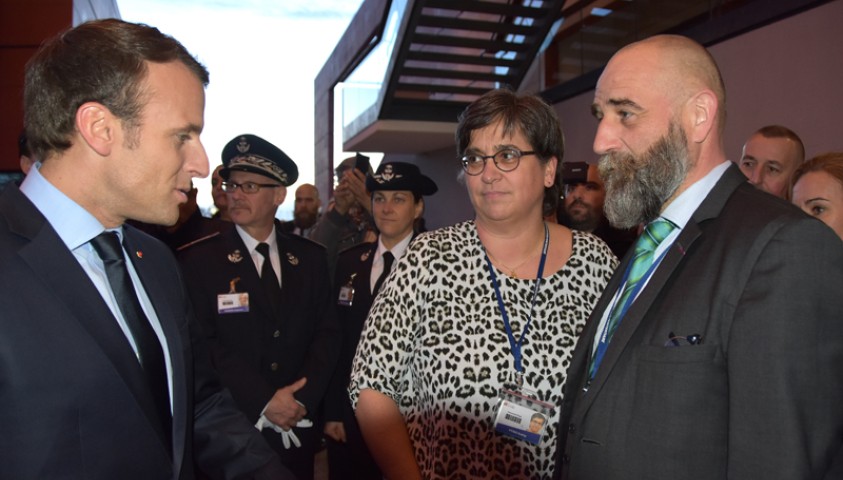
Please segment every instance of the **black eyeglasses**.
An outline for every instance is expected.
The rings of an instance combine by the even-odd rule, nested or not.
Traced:
[[[227,181],[222,183],[222,190],[228,193],[233,193],[239,188],[244,194],[255,194],[262,188],[275,188],[283,186],[279,184],[260,184],[252,182],[236,183]]]
[[[464,170],[469,175],[475,176],[481,174],[484,170],[488,159],[492,159],[498,169],[504,172],[508,172],[515,169],[519,166],[521,157],[528,155],[536,155],[535,151],[527,151],[523,152],[514,148],[506,148],[492,155],[487,155],[471,154],[463,156],[460,160]]]

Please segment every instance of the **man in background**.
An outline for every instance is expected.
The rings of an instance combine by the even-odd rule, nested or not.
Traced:
[[[208,175],[208,160],[200,140],[208,72],[177,41],[154,28],[111,19],[82,24],[45,43],[26,66],[24,101],[25,125],[30,151],[41,163],[33,167],[20,187],[9,185],[0,197],[0,371],[1,479],[80,478],[99,480],[194,479],[194,461],[211,478],[292,478],[256,431],[236,408],[228,392],[221,388],[198,330],[175,260],[166,246],[124,223],[130,218],[168,226],[176,221],[180,204],[186,201],[192,178]]]
[[[800,138],[791,130],[781,125],[771,125],[763,127],[750,136],[744,145],[739,163],[740,168],[751,184],[764,191],[781,198],[786,198],[791,176],[798,166],[804,162],[805,158],[804,146]]]
[[[377,237],[371,212],[371,195],[366,189],[366,175],[373,173],[370,166],[364,171],[356,167],[357,162],[360,157],[367,158],[359,154],[357,156],[345,158],[335,170],[335,176],[338,183],[334,190],[334,199],[314,227],[310,235],[311,239],[325,246],[330,271],[332,276],[336,265],[338,253],[350,247],[360,243],[374,241]]]
[[[618,258],[622,258],[637,236],[637,228],[623,229],[617,229],[611,226],[605,216],[603,210],[605,195],[605,188],[596,164],[588,164],[584,162],[566,163],[563,166],[566,172],[578,172],[578,175],[563,176],[564,190],[563,208],[559,212],[559,223],[574,229],[592,233],[604,241]]]
[[[294,213],[293,221],[281,222],[281,232],[288,233],[299,235],[308,238],[319,217],[319,210],[321,206],[321,202],[318,189],[313,184],[302,184],[296,190],[295,194]]]
[[[214,170],[212,174],[211,181],[212,190],[211,190],[213,202],[216,209],[212,216],[213,219],[229,222],[231,221],[228,209],[227,197],[222,188],[223,179],[220,174],[220,170],[224,167],[221,163]]]

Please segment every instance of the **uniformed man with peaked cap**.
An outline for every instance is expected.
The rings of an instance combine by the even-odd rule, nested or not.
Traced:
[[[278,147],[257,135],[243,134],[232,139],[223,149],[221,175],[234,228],[182,250],[180,257],[189,291],[198,317],[205,327],[222,380],[231,391],[238,405],[263,433],[289,468],[301,478],[313,478],[313,458],[320,439],[321,429],[313,425],[337,359],[340,338],[333,308],[328,298],[330,287],[324,248],[302,237],[280,233],[275,215],[286,195],[286,187],[294,183],[299,175],[295,162]]]

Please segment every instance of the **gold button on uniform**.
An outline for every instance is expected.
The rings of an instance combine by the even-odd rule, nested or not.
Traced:
[[[273,362],[270,366],[271,370],[273,371],[277,371],[279,367],[279,366],[277,362]]]
[[[276,338],[280,337],[280,330],[276,330],[275,332],[274,330],[273,337]]]

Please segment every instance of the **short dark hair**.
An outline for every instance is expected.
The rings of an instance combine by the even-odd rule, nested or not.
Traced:
[[[805,152],[804,145],[800,137],[795,132],[788,128],[780,125],[769,125],[761,128],[754,133],[766,138],[783,138],[788,139],[794,142],[797,148],[798,160],[800,164],[805,161]]]
[[[26,65],[24,103],[24,124],[31,151],[38,159],[46,159],[50,153],[63,151],[71,147],[76,112],[82,104],[92,101],[101,103],[123,121],[129,132],[137,127],[141,111],[144,105],[144,93],[141,85],[148,71],[146,62],[163,63],[178,61],[183,63],[206,87],[209,81],[208,71],[175,39],[150,26],[130,23],[115,18],[88,22],[68,30],[46,42]]]
[[[456,134],[457,155],[462,156],[470,143],[472,132],[490,125],[498,121],[502,121],[505,135],[513,135],[517,128],[524,135],[539,158],[545,163],[552,157],[556,157],[560,165],[564,155],[564,137],[555,111],[540,97],[528,94],[518,94],[509,89],[503,88],[487,92],[468,106],[459,117],[459,122]]]

